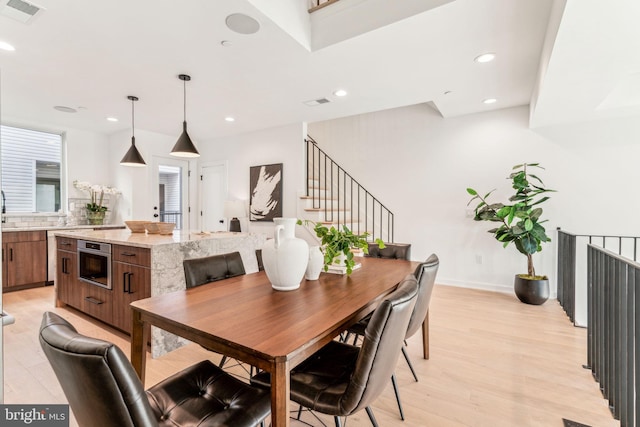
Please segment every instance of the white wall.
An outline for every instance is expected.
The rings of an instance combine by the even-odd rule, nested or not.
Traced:
[[[249,167],[277,163],[283,163],[283,217],[297,217],[297,196],[304,191],[304,177],[306,124],[300,123],[296,124],[212,140],[197,146],[201,154],[200,162],[226,161],[228,173],[228,200],[245,200],[248,206],[250,197],[249,190]],[[253,222],[243,221],[241,229],[251,232],[272,234],[273,222]]]
[[[514,274],[526,272],[526,258],[513,247],[504,248],[485,231],[492,228],[491,223],[476,222],[467,217],[467,186],[485,193],[497,187],[494,200],[499,201],[512,193],[507,178],[514,164],[539,162],[547,169],[539,174],[549,188],[558,190],[545,205],[546,228],[553,241],[545,246],[542,253],[534,256],[537,273],[549,275],[555,296],[556,260],[555,229],[559,226],[568,231],[579,233],[622,233],[640,235],[634,216],[640,207],[640,198],[630,197],[625,189],[640,180],[640,169],[632,165],[640,155],[639,132],[629,126],[621,130],[613,145],[611,137],[591,129],[594,125],[577,125],[564,129],[553,129],[553,139],[528,129],[528,107],[519,107],[455,118],[444,119],[425,104],[309,124],[309,133],[321,147],[395,213],[396,241],[412,243],[412,258],[421,261],[434,251],[441,259],[438,282],[450,284],[511,292]],[[577,129],[585,129],[576,141]]]

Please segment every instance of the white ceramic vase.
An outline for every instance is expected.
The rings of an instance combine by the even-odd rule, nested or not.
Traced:
[[[318,280],[320,274],[324,266],[324,255],[321,250],[319,246],[311,246],[309,249],[309,256],[308,265],[306,270],[305,277],[308,280]]]
[[[273,240],[269,240],[262,248],[262,257],[265,272],[274,290],[287,291],[298,289],[306,271],[309,259],[309,247],[306,241],[295,237],[296,218],[275,218],[274,222],[276,226]]]

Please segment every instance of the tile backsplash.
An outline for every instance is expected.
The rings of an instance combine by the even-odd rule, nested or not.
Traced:
[[[69,198],[67,214],[61,213],[11,213],[2,215],[3,223],[3,228],[18,228],[41,227],[87,225],[88,221],[86,217],[86,212],[85,205],[91,202],[91,199],[75,198]],[[110,209],[106,212],[104,224],[110,224],[112,210]],[[109,200],[105,197],[104,205],[109,207]]]

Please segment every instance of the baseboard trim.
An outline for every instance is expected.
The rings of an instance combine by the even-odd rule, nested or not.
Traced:
[[[439,285],[450,286],[473,289],[495,292],[510,294],[514,294],[513,285],[506,286],[508,285],[495,284],[483,282],[474,282],[462,281],[453,279],[441,278],[437,278],[435,282]],[[552,291],[549,299],[557,299],[557,293]]]

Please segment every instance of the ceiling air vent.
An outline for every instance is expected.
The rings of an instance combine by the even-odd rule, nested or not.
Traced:
[[[0,15],[6,16],[24,23],[29,23],[42,9],[42,8],[31,3],[21,0],[2,0],[0,3]]]
[[[318,98],[320,99],[311,100],[303,102],[308,106],[315,106],[331,102],[328,99],[324,98]]]

